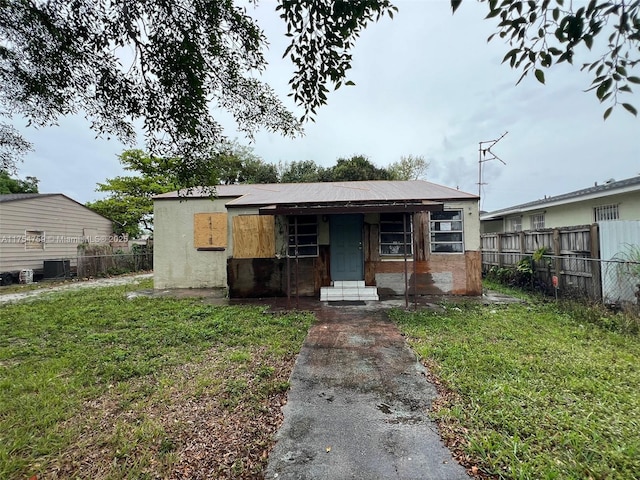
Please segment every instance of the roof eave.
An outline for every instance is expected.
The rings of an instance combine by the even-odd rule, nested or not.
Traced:
[[[483,215],[479,218],[484,221],[489,220],[497,220],[512,215],[526,213],[547,208],[585,201],[599,198],[612,196],[635,192],[640,190],[640,185],[636,184],[618,189],[610,189],[574,197],[557,200],[543,201],[534,204],[517,206],[509,209],[500,210]]]
[[[420,201],[416,202],[372,202],[362,203],[306,204],[272,205],[259,207],[259,215],[304,215],[327,214],[366,213],[381,213],[386,212],[393,213],[429,211],[439,211],[443,210],[444,202],[428,201]]]

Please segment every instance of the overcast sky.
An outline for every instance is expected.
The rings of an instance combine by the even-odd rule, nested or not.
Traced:
[[[601,119],[606,106],[599,104],[593,92],[584,93],[592,79],[577,68],[558,66],[546,73],[546,85],[539,84],[532,76],[515,85],[520,74],[500,62],[510,48],[497,39],[488,44],[485,39],[496,30],[493,20],[483,20],[487,6],[468,0],[452,16],[448,0],[396,1],[399,11],[392,21],[387,18],[368,27],[353,50],[354,63],[349,77],[357,86],[343,87],[329,96],[329,103],[318,111],[315,123],[306,124],[304,137],[291,139],[260,132],[252,145],[256,154],[268,162],[309,160],[331,167],[338,158],[362,153],[379,166],[385,166],[405,155],[420,155],[431,162],[427,180],[474,193],[478,192],[478,149],[480,141],[489,141],[509,132],[492,150],[506,165],[494,160],[485,163],[481,207],[489,211],[583,188],[614,178],[618,180],[640,174],[640,120],[618,107],[606,122]],[[95,190],[97,183],[122,173],[116,156],[127,147],[116,142],[96,138],[82,118],[65,118],[58,127],[37,130],[20,128],[36,148],[19,167],[19,176],[33,175],[40,179],[40,192],[62,192],[81,202],[102,198]],[[257,17],[271,44],[267,56],[271,64],[263,77],[295,111],[287,95],[293,65],[280,58],[287,44],[284,24],[274,11],[275,2],[262,0],[259,7],[248,12]],[[227,135],[248,144],[228,125]],[[640,94],[628,99],[640,109]],[[575,66],[587,60],[575,58]]]

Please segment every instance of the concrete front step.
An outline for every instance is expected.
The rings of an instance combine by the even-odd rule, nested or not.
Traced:
[[[365,286],[363,281],[362,285],[352,286],[346,286],[342,285],[336,286],[334,281],[334,286],[330,287],[321,287],[320,298],[321,301],[378,301],[379,297],[377,293],[377,288],[372,286]]]

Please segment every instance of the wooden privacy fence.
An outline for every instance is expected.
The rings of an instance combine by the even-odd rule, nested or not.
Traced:
[[[583,226],[558,228],[533,231],[481,234],[482,264],[483,272],[487,272],[493,267],[514,267],[525,257],[530,257],[544,249],[545,255],[540,261],[534,262],[535,278],[550,286],[552,277],[557,275],[559,291],[583,295],[598,301],[602,299],[599,255],[598,224]]]

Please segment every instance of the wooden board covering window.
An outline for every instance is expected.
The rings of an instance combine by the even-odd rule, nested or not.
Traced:
[[[275,257],[275,224],[273,216],[250,215],[239,216],[233,217],[233,258],[271,258]]]
[[[227,247],[227,213],[196,213],[194,216],[194,244],[195,248],[204,249],[210,249],[218,248],[223,249]]]

